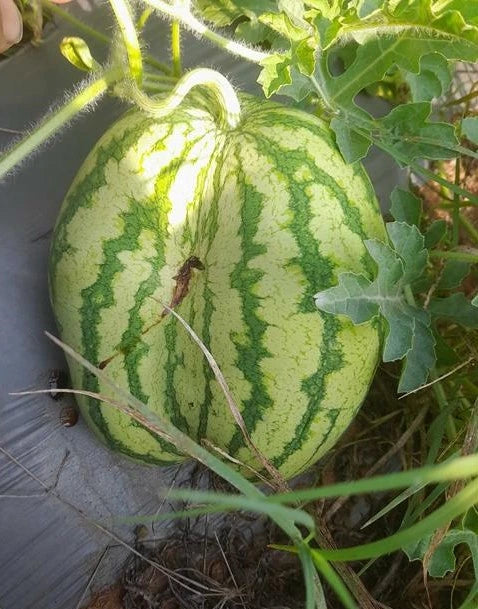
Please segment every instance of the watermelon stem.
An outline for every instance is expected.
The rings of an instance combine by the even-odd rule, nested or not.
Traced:
[[[126,49],[130,71],[132,76],[139,85],[142,80],[143,64],[139,42],[135,26],[132,16],[132,12],[128,0],[109,0],[123,38],[124,45]]]
[[[152,7],[161,13],[170,17],[200,36],[208,40],[227,52],[252,62],[259,63],[270,56],[268,53],[256,50],[220,35],[213,31],[209,28],[192,14],[187,6],[182,6],[178,4],[171,5],[161,0],[145,0],[146,4]]]
[[[218,121],[224,129],[235,129],[239,125],[241,109],[238,97],[232,86],[224,76],[215,70],[204,68],[198,68],[186,73],[178,82],[166,99],[158,100],[152,99],[146,94],[132,81],[119,83],[116,89],[116,93],[128,100],[132,100],[145,112],[156,118],[164,118],[180,105],[191,90],[198,86],[207,87],[213,94],[217,102],[216,107],[218,111]]]
[[[59,17],[87,35],[105,44],[110,44],[110,38],[103,33],[88,25],[57,5],[47,0],[41,0],[42,5],[55,15]],[[147,54],[145,54],[143,59],[145,64],[155,68],[167,75],[171,75],[171,70],[168,65]],[[139,31],[143,28],[148,16],[143,13],[140,17],[136,26]]]
[[[180,32],[180,24],[176,19],[171,26],[171,46],[173,66],[173,75],[179,78],[182,74],[181,55]]]

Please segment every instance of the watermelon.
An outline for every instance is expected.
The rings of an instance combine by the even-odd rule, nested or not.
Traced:
[[[189,323],[213,355],[228,383],[255,445],[286,478],[301,472],[329,449],[351,421],[364,398],[376,368],[380,345],[380,329],[371,322],[356,326],[346,319],[317,311],[313,295],[335,284],[339,273],[350,271],[372,276],[374,269],[363,243],[366,238],[386,239],[384,226],[372,187],[360,164],[345,165],[327,125],[315,116],[271,102],[241,95],[241,123],[232,130],[220,125],[207,105],[186,100],[174,113],[159,121],[139,110],[130,111],[106,132],[84,162],[65,199],[55,227],[50,258],[50,293],[62,340],[105,371],[110,378],[200,443],[204,438],[242,462],[260,468],[249,450],[204,356],[179,321],[163,307],[168,304]],[[111,448],[145,463],[171,464],[185,457],[171,444],[112,407],[80,395],[79,407],[90,428]],[[73,386],[111,396],[111,390],[74,361],[69,361]]]

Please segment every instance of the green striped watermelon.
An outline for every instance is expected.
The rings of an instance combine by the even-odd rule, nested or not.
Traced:
[[[362,241],[371,237],[385,239],[384,227],[371,184],[359,164],[345,165],[325,123],[307,113],[241,95],[242,122],[235,130],[223,131],[206,108],[187,102],[161,122],[137,110],[124,115],[99,141],[77,175],[60,212],[53,239],[50,264],[51,297],[62,339],[162,416],[200,442],[204,437],[241,461],[256,466],[205,358],[178,321],[164,310],[161,303],[170,304],[189,323],[211,351],[230,386],[254,443],[287,478],[305,469],[331,447],[355,415],[369,387],[379,356],[379,331],[371,322],[355,327],[348,320],[317,311],[313,295],[335,284],[340,271],[373,274],[373,266]],[[113,408],[84,397],[77,398],[86,421],[108,446],[144,463],[169,464],[183,458],[174,447]],[[69,362],[74,387],[111,395],[111,391],[73,361]]]

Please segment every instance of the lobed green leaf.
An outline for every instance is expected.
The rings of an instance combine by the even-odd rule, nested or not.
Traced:
[[[470,552],[475,576],[475,581],[468,593],[466,600],[460,607],[467,606],[470,602],[478,597],[478,536],[473,530],[462,530],[453,528],[448,531],[443,539],[434,550],[429,561],[427,569],[429,574],[433,577],[438,578],[443,578],[447,573],[454,572],[456,568],[456,562],[455,549],[462,544],[466,544]],[[416,560],[423,560],[429,551],[430,545],[434,537],[433,532],[425,537],[405,547],[404,550],[411,561]]]
[[[395,222],[391,223],[387,223],[387,231],[394,247],[395,252],[399,255],[403,263],[404,272],[401,280],[403,284],[408,284],[416,280],[421,276],[428,261],[428,253],[425,247],[423,236],[415,225],[411,226],[404,222]]]
[[[475,299],[470,302],[461,291],[444,298],[435,298],[430,301],[428,309],[433,317],[438,318],[446,318],[468,328],[478,328],[478,307],[474,304]]]
[[[436,220],[430,224],[425,233],[425,246],[429,249],[434,247],[445,237],[447,230],[447,222],[444,220]]]
[[[461,133],[469,140],[474,143],[478,145],[478,117],[465,117],[461,122]]]
[[[405,222],[410,225],[414,225],[418,226],[421,218],[422,210],[422,200],[409,191],[396,187],[391,194],[391,213],[395,220],[401,222]]]
[[[437,288],[447,290],[456,288],[460,286],[465,277],[470,273],[471,263],[465,261],[450,259],[451,260],[446,260]]]
[[[339,118],[333,118],[330,125],[335,134],[337,144],[340,150],[342,155],[347,163],[353,163],[366,157],[372,144],[372,138],[357,132],[346,120]]]
[[[424,238],[415,226],[400,222],[387,223],[387,229],[392,246],[376,240],[368,240],[364,242],[367,249],[377,266],[376,278],[372,281],[363,276],[350,273],[342,273],[338,279],[338,285],[323,291],[315,295],[316,306],[327,313],[346,315],[356,324],[363,323],[380,314],[387,324],[387,330],[383,350],[383,361],[388,362],[404,359],[399,385],[399,392],[406,392],[414,390],[425,382],[436,361],[434,346],[435,342],[430,326],[430,314],[406,301],[404,291],[409,284],[417,280],[422,274],[428,259]]]
[[[431,53],[420,58],[420,66],[419,73],[405,72],[405,79],[409,86],[412,99],[415,102],[430,101],[434,98],[438,98],[446,92],[451,84],[452,78],[450,67],[450,63],[441,53]]]
[[[381,141],[386,145],[388,149],[399,157],[401,163],[411,163],[416,159],[426,158],[431,159],[448,159],[460,155],[456,148],[459,144],[453,125],[437,122],[428,121],[431,111],[431,104],[427,102],[417,102],[399,106],[394,109],[384,118],[380,122],[385,129],[381,135]]]

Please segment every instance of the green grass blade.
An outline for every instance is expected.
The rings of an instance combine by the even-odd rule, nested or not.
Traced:
[[[317,569],[327,581],[334,591],[346,609],[359,609],[355,602],[349,591],[328,561],[323,558],[318,552],[312,552],[312,559]]]
[[[228,510],[243,510],[266,514],[272,517],[275,515],[281,515],[307,527],[310,530],[315,530],[315,525],[314,520],[309,514],[302,510],[295,508],[290,508],[268,502],[266,498],[249,498],[242,495],[220,493],[211,491],[201,491],[186,489],[176,489],[168,492],[169,498],[182,500],[193,501],[197,503],[203,503],[218,504],[224,507]]]
[[[311,550],[318,553],[324,558],[334,561],[342,561],[361,560],[378,557],[395,551],[429,534],[450,522],[475,504],[478,499],[478,479],[474,479],[461,491],[434,512],[416,524],[384,539],[367,544],[335,550]]]
[[[411,486],[464,479],[478,475],[478,455],[472,455],[454,459],[439,465],[427,466],[408,471],[372,477],[367,479],[349,482],[344,482],[317,488],[307,489],[274,495],[269,497],[269,501],[275,503],[290,503],[308,501],[325,498],[354,495],[362,493],[379,492]]]
[[[298,555],[301,560],[304,578],[305,590],[306,594],[305,609],[327,609],[327,606],[322,586],[315,567],[309,547],[302,543],[298,548]]]

